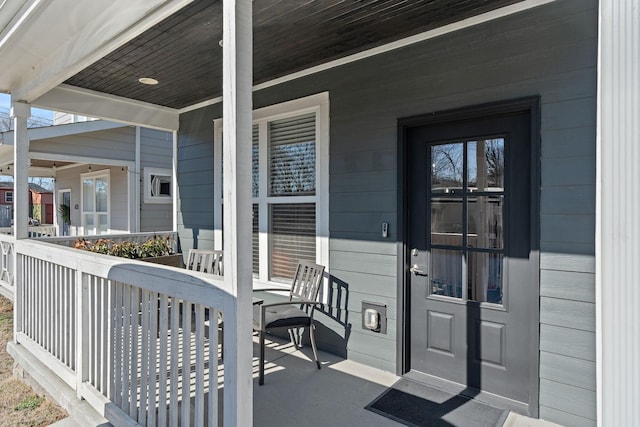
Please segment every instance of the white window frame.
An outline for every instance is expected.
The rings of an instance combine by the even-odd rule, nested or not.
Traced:
[[[12,191],[6,191],[5,194],[5,203],[13,203],[14,197],[13,198],[14,192]],[[8,200],[8,196],[11,195],[11,200]]]
[[[80,212],[82,228],[82,234],[87,235],[87,230],[85,220],[85,214],[91,212],[85,212],[84,205],[84,187],[83,183],[84,179],[90,178],[88,179],[104,178],[106,177],[108,185],[107,200],[107,234],[111,230],[110,226],[111,214],[111,187],[110,170],[108,169],[86,173],[80,175]],[[94,199],[94,207],[93,214],[96,215],[96,204]],[[94,226],[97,230],[97,224],[94,217]],[[95,199],[95,183],[94,185],[94,197]]]
[[[171,191],[174,192],[172,170],[163,168],[145,167],[143,173],[144,185],[143,183],[144,199],[144,203],[153,204],[171,204],[173,200],[173,194],[166,196],[153,196],[152,193],[151,176],[165,176],[169,178]]]
[[[318,94],[254,110],[253,115],[253,125],[258,125],[259,133],[259,196],[252,198],[252,204],[259,204],[259,258],[260,272],[254,279],[254,283],[286,288],[291,286],[269,280],[269,228],[268,205],[278,203],[316,203],[316,263],[326,266],[324,272],[329,272],[329,92],[323,92]],[[268,196],[268,126],[271,121],[303,115],[316,112],[316,190],[314,196]],[[214,125],[214,249],[222,249],[222,179],[222,119],[215,119]]]

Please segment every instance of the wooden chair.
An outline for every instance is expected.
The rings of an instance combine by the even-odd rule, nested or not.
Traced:
[[[223,275],[223,264],[222,259],[223,255],[223,251],[219,250],[190,249],[188,255],[186,265],[186,269],[196,271],[217,275]]]
[[[253,320],[253,329],[259,333],[260,349],[259,378],[259,385],[264,385],[264,379],[265,333],[271,329],[282,328],[290,329],[308,327],[314,356],[318,369],[322,367],[318,359],[314,334],[315,326],[313,322],[313,316],[315,308],[319,303],[317,299],[325,267],[320,265],[304,261],[300,261],[297,266],[296,272],[290,289],[288,301],[274,303],[254,305]],[[283,290],[279,289],[261,289],[258,291],[275,290]],[[293,344],[298,344],[292,335]]]
[[[221,276],[223,275],[223,251],[219,250],[190,249],[188,255],[185,267],[186,269]],[[220,332],[221,351],[224,356],[224,334],[222,313],[219,313],[218,319],[217,319]],[[205,321],[211,321],[208,308],[205,311]]]

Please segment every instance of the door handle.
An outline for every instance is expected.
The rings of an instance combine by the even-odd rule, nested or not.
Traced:
[[[424,276],[428,276],[428,274],[422,270],[421,270],[417,264],[415,264],[409,269],[414,275],[419,276],[417,275]]]

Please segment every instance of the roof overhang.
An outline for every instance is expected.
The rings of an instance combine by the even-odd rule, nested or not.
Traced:
[[[221,1],[199,0],[146,0],[142,2],[115,0],[106,3],[101,0],[55,0],[17,0],[0,5],[0,92],[11,93],[13,100],[27,102],[38,107],[102,118],[118,122],[172,131],[177,131],[180,113],[221,101]],[[557,0],[480,0],[476,2],[443,0],[416,2],[380,0],[283,2],[278,0],[262,0],[254,3],[254,90],[274,85],[385,52],[550,3]],[[139,85],[138,77],[160,76],[161,84],[153,89]]]

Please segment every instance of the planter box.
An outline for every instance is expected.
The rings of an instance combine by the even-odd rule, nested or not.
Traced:
[[[164,256],[156,257],[142,258],[139,260],[147,262],[160,264],[180,268],[184,268],[183,259],[181,252],[180,254],[176,254]]]

